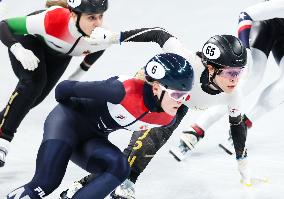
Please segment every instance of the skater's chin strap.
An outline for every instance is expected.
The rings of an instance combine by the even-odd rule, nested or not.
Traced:
[[[217,84],[213,82],[213,80],[217,74],[217,71],[214,71],[214,73],[209,79],[209,74],[207,69],[205,69],[202,73],[200,78],[201,86],[202,90],[207,93],[211,95],[215,95],[219,94],[224,91],[217,85]],[[210,85],[214,86],[217,90],[214,89],[210,87]]]
[[[203,57],[204,56],[202,52],[196,52],[196,55],[201,59],[203,66],[204,64],[205,69],[202,73],[200,78],[201,86],[202,90],[207,93],[211,95],[221,94],[220,93],[224,91],[213,81],[217,74],[218,75],[220,72],[220,70],[215,68],[214,71],[213,75],[210,77],[209,78],[209,73],[207,67],[207,61],[204,60]],[[212,86],[217,89],[214,89],[209,85],[213,85]]]
[[[152,112],[164,112],[164,111],[161,106],[162,101],[165,93],[165,91],[162,91],[160,99],[155,95],[153,95],[152,88],[152,86],[148,84],[145,84],[144,89],[144,102],[148,109]]]
[[[84,36],[88,36],[81,28],[79,23],[80,23],[81,16],[82,14],[78,12],[74,12],[77,14],[76,26],[78,31],[79,32]]]
[[[159,100],[158,96],[155,95],[156,107],[155,105],[154,112],[164,112],[164,109],[163,111],[161,104],[165,93],[164,89],[161,94],[160,98]]]

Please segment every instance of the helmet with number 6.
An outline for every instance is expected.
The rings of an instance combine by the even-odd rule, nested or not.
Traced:
[[[210,64],[214,67],[220,69],[220,68],[229,67],[243,67],[246,65],[247,61],[247,53],[245,48],[240,40],[234,36],[230,35],[218,35],[211,37],[204,45],[202,51],[203,55],[202,60],[204,64]]]
[[[157,81],[168,89],[184,91],[191,91],[194,79],[194,72],[192,67],[190,63],[186,59],[179,55],[172,53],[165,53],[163,54],[159,54],[155,56],[146,64],[145,69],[145,76],[147,81],[150,82]]]

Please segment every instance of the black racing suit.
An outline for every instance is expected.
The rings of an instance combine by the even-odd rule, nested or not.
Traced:
[[[70,62],[72,57],[69,55],[60,53],[48,47],[43,40],[39,36],[27,35],[18,35],[12,34],[6,22],[1,20],[0,25],[0,39],[4,45],[5,45],[10,49],[11,46],[17,42],[21,43],[24,48],[31,50],[40,61],[36,70],[32,71],[25,70],[22,65],[9,50],[9,55],[13,70],[18,79],[18,83],[9,100],[5,108],[0,113],[0,137],[9,141],[13,139],[15,133],[18,127],[28,112],[34,107],[41,103],[56,84],[66,69]],[[88,65],[92,65],[103,53],[105,51],[101,51],[93,53],[86,56],[80,66],[84,70],[88,70]]]

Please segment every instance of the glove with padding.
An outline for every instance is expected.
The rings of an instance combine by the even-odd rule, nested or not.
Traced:
[[[191,128],[186,131],[183,131],[182,136],[181,134],[180,139],[181,143],[185,144],[189,149],[189,150],[193,150],[195,145],[196,145],[199,140],[204,137],[204,133],[202,129],[198,127],[198,130],[196,131],[196,128],[193,127],[197,127],[197,125],[193,125]],[[201,134],[197,132],[198,131],[200,130],[202,132]]]
[[[95,46],[109,46],[112,44],[119,44],[120,42],[120,37],[121,33],[119,32],[114,32],[101,27],[96,27],[92,32],[90,36],[91,37],[84,37],[85,41],[86,41],[92,45]]]
[[[40,61],[34,54],[31,50],[26,49],[19,43],[14,43],[10,48],[10,50],[14,55],[18,61],[22,64],[23,68],[27,70],[34,71],[38,66],[38,64]]]

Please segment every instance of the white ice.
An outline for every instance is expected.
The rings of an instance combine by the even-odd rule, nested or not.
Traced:
[[[181,163],[175,161],[168,153],[168,149],[177,143],[179,134],[198,113],[193,111],[187,116],[166,145],[161,149],[142,175],[140,176],[136,185],[137,198],[178,199],[282,199],[284,194],[283,186],[284,182],[284,161],[283,150],[284,129],[282,125],[284,106],[282,105],[255,123],[253,129],[249,131],[248,140],[249,158],[252,175],[257,177],[264,176],[269,178],[269,183],[248,188],[241,186],[235,159],[221,151],[217,146],[219,142],[224,140],[227,136],[228,125],[225,117],[206,132],[206,138],[200,142],[196,149],[186,161]],[[160,26],[166,29],[182,41],[192,51],[200,50],[204,42],[211,36],[215,34],[236,34],[238,15],[242,9],[259,1],[255,0],[220,0],[216,1],[210,0],[145,0],[141,1],[133,0],[110,0],[110,8],[105,17],[106,26],[114,30],[126,30],[135,28]],[[7,193],[20,186],[30,181],[34,173],[36,154],[42,138],[44,119],[56,103],[54,99],[54,90],[45,101],[29,113],[20,126],[11,147],[5,167],[0,169],[0,198],[4,198]],[[84,78],[84,80],[102,79],[117,74],[132,75],[139,68],[152,56],[161,51],[156,44],[133,44],[111,47],[93,67]],[[3,109],[12,91],[16,85],[17,81],[9,61],[6,47],[0,43],[0,105]],[[5,12],[2,16],[6,17],[21,16],[43,8],[44,2],[40,0],[4,0],[6,9],[0,9]],[[65,176],[60,187],[46,198],[53,199],[73,181],[87,174],[70,162]],[[122,149],[127,145],[131,133],[119,131],[112,134],[111,140]],[[273,59],[269,59],[268,69],[264,81],[260,86],[263,87],[277,77],[277,68]],[[75,58],[62,78],[67,78],[83,58]],[[250,107],[255,100],[251,97],[247,103]],[[4,5],[2,0],[0,7]],[[254,95],[258,94],[259,88]]]

